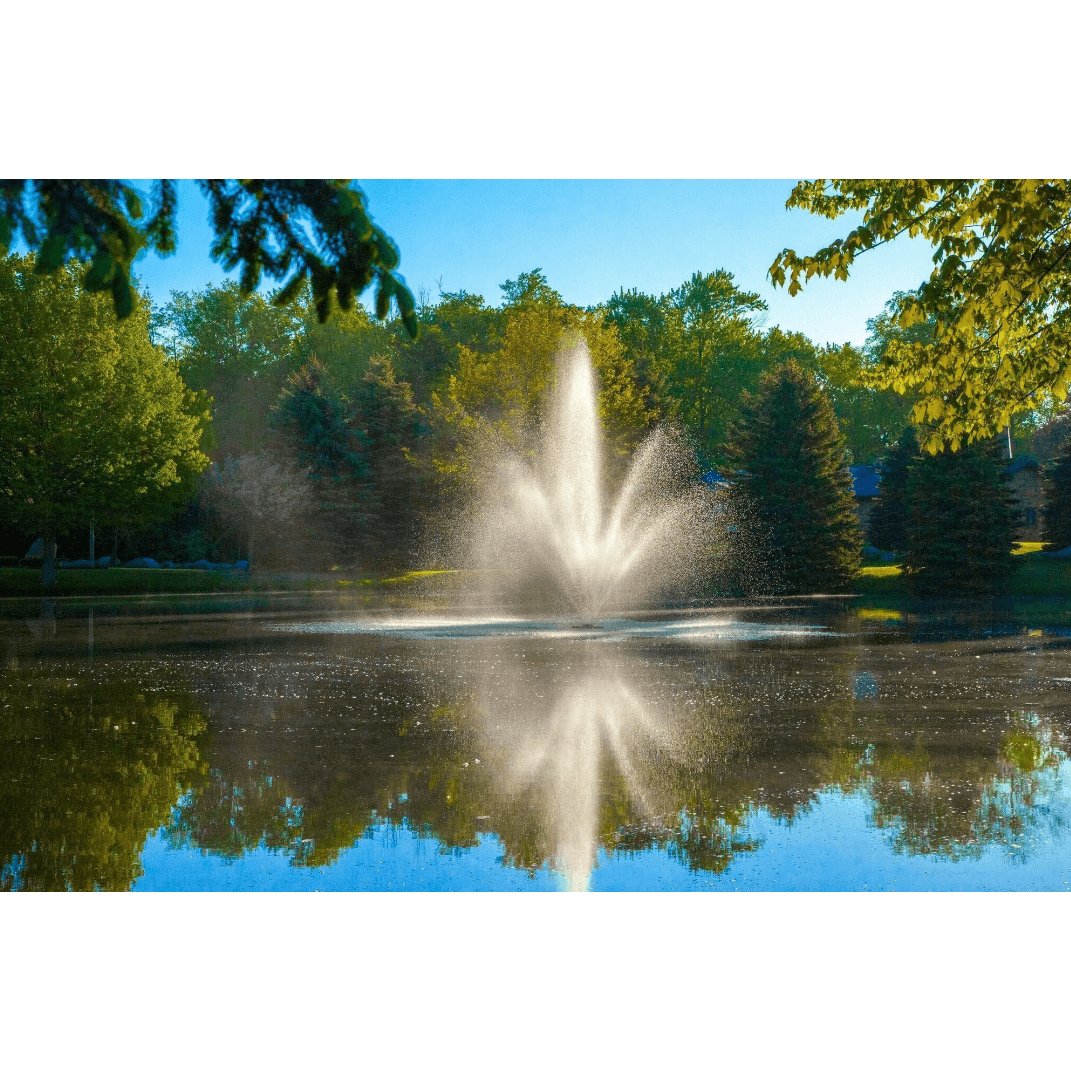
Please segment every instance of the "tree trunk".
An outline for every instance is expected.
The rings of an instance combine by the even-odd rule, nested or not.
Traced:
[[[118,534],[117,528],[113,532],[113,538],[111,554],[109,560],[108,567],[111,568],[115,566],[117,558]]]
[[[56,557],[55,534],[50,524],[45,529],[42,541],[42,566],[41,585],[44,590],[54,585],[57,572]]]
[[[95,554],[95,529],[93,524],[91,522],[89,533],[89,557],[91,565],[91,568],[95,568],[96,563]]]

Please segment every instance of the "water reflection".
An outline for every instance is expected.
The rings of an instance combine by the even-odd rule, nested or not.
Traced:
[[[9,665],[0,686],[0,888],[7,890],[123,890],[142,873],[140,858],[147,837],[170,820],[174,803],[200,771],[197,743],[206,723],[194,706],[180,697],[158,698],[121,688],[89,686],[79,675],[42,677]]]
[[[918,644],[884,620],[865,633],[842,619],[823,631],[787,629],[777,643],[762,622],[716,641],[664,630],[606,641],[596,635],[496,634],[438,637],[316,631],[282,632],[232,620],[121,629],[98,614],[88,657],[89,621],[44,613],[55,624],[31,631],[20,618],[3,636],[8,655],[0,688],[0,886],[10,889],[129,888],[143,871],[146,840],[160,844],[175,868],[189,857],[208,857],[238,869],[267,851],[311,877],[342,865],[363,841],[394,852],[383,831],[412,836],[449,859],[495,847],[500,870],[558,877],[564,889],[594,888],[618,863],[675,860],[682,872],[782,887],[777,854],[824,830],[806,865],[864,821],[874,842],[852,862],[863,868],[937,859],[960,868],[962,887],[972,887],[972,865],[1023,869],[1071,844],[1067,694],[1059,680],[1071,675],[1070,655],[1058,637],[1003,631]],[[826,887],[859,887],[837,872],[812,873]]]

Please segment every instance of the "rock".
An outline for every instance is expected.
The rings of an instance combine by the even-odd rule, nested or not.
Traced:
[[[883,562],[891,562],[895,561],[896,556],[894,552],[890,551],[881,552],[880,559]]]
[[[145,557],[133,559],[125,564],[125,568],[143,569],[156,569],[160,568],[160,564],[152,558]]]

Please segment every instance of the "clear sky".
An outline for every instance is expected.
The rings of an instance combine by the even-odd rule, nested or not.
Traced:
[[[796,298],[772,287],[765,273],[776,255],[786,245],[808,253],[849,231],[855,219],[825,220],[783,207],[794,180],[613,180],[362,180],[373,218],[400,246],[402,274],[415,294],[423,288],[434,301],[439,291],[478,293],[497,306],[501,282],[538,267],[566,300],[586,307],[605,300],[622,286],[660,295],[698,271],[729,270],[742,288],[759,293],[769,304],[766,324],[804,332],[816,342],[864,342],[867,319],[879,312],[895,290],[913,289],[930,274],[932,249],[923,242],[903,240],[869,252],[857,262],[849,281],[814,280]],[[182,182],[179,193],[179,248],[175,256],[163,260],[151,254],[138,261],[137,274],[159,304],[167,300],[170,290],[196,290],[226,277],[209,256],[211,236],[206,202],[193,182]]]

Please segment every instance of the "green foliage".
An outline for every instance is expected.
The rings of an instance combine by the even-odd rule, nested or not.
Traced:
[[[1071,546],[1071,438],[1067,438],[1045,475],[1044,487],[1045,501],[1042,524],[1042,539],[1051,549],[1058,550]]]
[[[1015,533],[1016,516],[1004,471],[1006,463],[999,442],[976,443],[964,449],[920,457],[908,464],[907,489],[908,511],[908,542],[904,562],[911,593],[926,597],[944,595],[980,597],[1006,593],[1015,567],[1011,554]]]
[[[316,539],[334,561],[344,560],[356,541],[362,503],[369,495],[370,475],[363,433],[348,419],[346,402],[322,365],[313,358],[291,376],[271,414],[273,426],[280,432],[287,451],[300,470],[307,472],[315,508]]]
[[[909,467],[919,456],[918,440],[913,427],[909,426],[905,429],[895,447],[885,460],[881,470],[880,491],[871,515],[869,535],[870,543],[882,550],[905,551],[908,545],[907,485]]]
[[[762,370],[753,317],[767,308],[758,295],[738,290],[731,274],[720,269],[710,274],[697,273],[666,296],[665,357],[662,372],[665,393],[671,401],[672,413],[693,436],[702,458],[712,458],[727,436],[729,427],[738,410],[740,393],[756,383]]]
[[[54,534],[95,521],[99,526],[148,520],[174,505],[176,497],[209,462],[199,446],[209,419],[204,396],[188,391],[176,369],[149,340],[149,310],[139,296],[129,318],[118,322],[106,297],[83,288],[84,268],[65,266],[45,275],[35,272],[33,258],[12,257],[0,262],[0,395],[5,399],[0,414],[0,509],[10,520]]]
[[[414,298],[396,271],[400,258],[394,242],[370,220],[364,193],[347,180],[200,180],[200,186],[210,200],[215,236],[211,254],[228,270],[240,268],[240,288],[245,295],[256,290],[263,274],[282,283],[273,300],[280,305],[291,301],[309,284],[320,322],[327,320],[334,305],[348,311],[356,298],[374,283],[377,317],[385,319],[394,301],[407,331],[415,338],[419,331]],[[130,274],[134,258],[146,247],[165,255],[175,250],[176,190],[172,179],[153,182],[151,214],[145,221],[141,195],[131,185],[115,180],[0,180],[0,255],[5,257],[17,232],[37,258],[37,271],[54,272],[72,258],[90,262],[84,285],[91,292],[109,290],[117,316],[122,320],[134,311],[135,293]]]
[[[923,447],[929,452],[985,439],[1008,424],[1014,414],[1066,399],[1071,379],[1071,261],[1067,254],[1071,229],[1071,187],[1066,180],[810,180],[796,185],[787,204],[833,219],[852,211],[863,211],[863,224],[810,257],[786,248],[769,268],[772,281],[795,294],[815,275],[846,279],[855,256],[904,234],[923,237],[935,247],[934,268],[929,280],[913,293],[896,296],[895,321],[902,330],[930,324],[930,339],[891,339],[872,378],[875,384],[918,395],[912,410],[913,422],[931,426]]]
[[[611,469],[627,455],[649,425],[651,416],[613,325],[606,326],[604,311],[585,311],[561,303],[559,297],[539,282],[539,272],[520,277],[527,282],[508,291],[518,299],[503,310],[501,335],[496,345],[482,351],[459,344],[456,370],[432,396],[434,466],[444,484],[455,489],[471,489],[479,477],[483,462],[502,447],[523,455],[530,451],[544,417],[555,374],[557,353],[571,339],[584,338],[600,380],[599,409],[611,456]]]
[[[356,389],[350,405],[348,422],[360,431],[369,480],[367,492],[361,506],[362,545],[378,561],[405,561],[419,543],[423,518],[427,508],[428,474],[419,462],[420,444],[426,433],[422,416],[415,404],[408,383],[397,380],[389,358],[375,358]]]
[[[4,718],[0,720],[0,888],[34,891],[89,890],[127,890],[142,873],[140,857],[148,836],[170,821],[172,808],[199,773],[198,741],[207,726],[202,715],[185,697],[150,697],[82,680],[76,689],[65,679],[29,674],[9,664],[0,682]]]
[[[194,389],[206,391],[212,404],[214,434],[210,445],[213,456],[218,460],[263,449],[268,428],[267,415],[297,357],[295,339],[303,327],[300,307],[278,309],[258,294],[243,294],[237,283],[229,282],[192,294],[173,292],[170,301],[158,314],[156,330],[187,383]]]
[[[875,389],[868,381],[872,365],[867,353],[849,344],[838,347],[826,346],[816,354],[817,373],[827,393],[845,435],[853,461],[858,464],[873,464],[891,449],[898,435],[910,419],[911,401],[889,389]]]
[[[606,306],[606,325],[615,328],[627,360],[631,363],[637,386],[643,395],[654,422],[668,419],[672,407],[669,399],[664,397],[664,363],[662,358],[666,344],[666,311],[663,301],[633,289],[615,293]]]
[[[141,224],[144,213],[141,197],[133,187],[116,180],[7,180],[0,180],[0,256],[6,256],[18,232],[31,252],[36,252],[35,271],[48,274],[65,266],[71,257],[90,263],[82,283],[88,292],[109,291],[116,315],[122,320],[133,313],[137,299],[130,271],[135,257],[146,246],[166,255],[176,249],[173,223],[176,206],[174,182],[165,179],[154,184],[152,214]]]
[[[740,422],[734,431],[731,454],[748,477],[745,488],[758,538],[764,541],[769,556],[765,567],[776,585],[793,592],[841,590],[850,583],[857,569],[862,543],[855,511],[845,443],[831,406],[812,375],[791,360],[781,368],[761,378],[757,397],[746,399]]]

